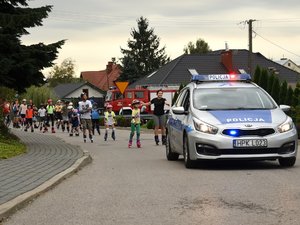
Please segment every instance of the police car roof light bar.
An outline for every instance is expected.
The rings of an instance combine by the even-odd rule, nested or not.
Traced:
[[[205,74],[207,75],[200,74],[202,75],[198,74],[196,75],[192,75],[192,77],[191,81],[198,82],[203,82],[220,81],[251,81],[251,77],[250,74]]]

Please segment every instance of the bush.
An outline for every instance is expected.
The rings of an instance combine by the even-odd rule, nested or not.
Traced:
[[[148,119],[147,126],[146,124],[147,129],[154,129],[155,126],[154,121],[155,120],[151,119],[149,121]]]
[[[127,118],[123,116],[120,116],[120,115],[116,117],[117,126],[124,127],[130,127],[131,125],[131,118]]]

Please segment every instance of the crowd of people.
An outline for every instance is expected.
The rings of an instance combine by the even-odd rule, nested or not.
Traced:
[[[84,142],[87,142],[87,133],[88,133],[90,141],[93,142],[93,135],[97,132],[100,136],[100,117],[101,111],[98,107],[97,103],[89,100],[88,101],[86,93],[81,93],[81,100],[76,108],[72,102],[59,100],[54,103],[52,99],[48,99],[46,103],[42,104],[38,107],[30,100],[22,99],[21,104],[18,99],[11,103],[8,101],[4,101],[2,110],[5,119],[5,123],[8,127],[11,123],[14,128],[18,128],[26,132],[29,131],[33,132],[37,130],[44,133],[49,132],[54,133],[60,129],[64,132],[69,133],[69,136],[79,136],[80,131],[82,131]]]
[[[72,102],[58,100],[54,104],[52,99],[48,99],[46,103],[42,104],[38,107],[30,100],[23,99],[20,104],[16,99],[12,104],[6,100],[3,104],[3,112],[5,120],[5,124],[9,127],[11,120],[13,128],[18,128],[26,132],[29,131],[33,132],[37,130],[44,133],[48,132],[55,133],[59,128],[63,132],[67,132],[71,136],[78,136],[81,131],[83,135],[83,141],[87,143],[87,137],[93,144],[93,137],[97,131],[98,135],[101,135],[100,126],[101,111],[96,102],[88,100],[86,92],[80,95],[81,99],[76,108]],[[130,130],[128,147],[131,148],[134,136],[136,133],[136,145],[139,149],[141,146],[140,135],[140,128],[141,122],[140,113],[140,108],[154,103],[154,112],[153,116],[155,125],[154,134],[155,143],[159,145],[158,130],[161,129],[162,139],[162,144],[166,144],[165,127],[164,104],[169,105],[162,96],[163,93],[160,89],[157,93],[157,97],[146,103],[134,99],[131,105],[132,109],[131,130]],[[116,141],[116,131],[115,127],[116,121],[116,116],[112,109],[112,105],[107,104],[105,108],[106,109],[103,116],[105,129],[104,140],[107,141],[110,128],[111,128],[111,138]]]

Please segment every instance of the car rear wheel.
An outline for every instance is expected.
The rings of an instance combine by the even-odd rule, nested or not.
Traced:
[[[187,168],[194,168],[195,166],[195,161],[190,159],[190,154],[188,140],[188,138],[185,134],[183,142],[183,154],[185,166]]]
[[[178,160],[179,156],[179,154],[172,151],[172,148],[171,148],[169,135],[167,135],[166,148],[166,156],[169,161],[174,161]]]
[[[294,166],[294,165],[296,161],[296,157],[291,157],[287,158],[282,158],[278,159],[280,166],[285,167],[290,167]]]

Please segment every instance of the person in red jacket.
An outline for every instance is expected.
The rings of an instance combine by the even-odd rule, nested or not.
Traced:
[[[34,110],[33,109],[31,105],[29,105],[31,104],[27,105],[26,116],[25,114],[26,122],[26,127],[24,131],[27,131],[28,128],[31,128],[31,132],[34,132],[33,123]]]

